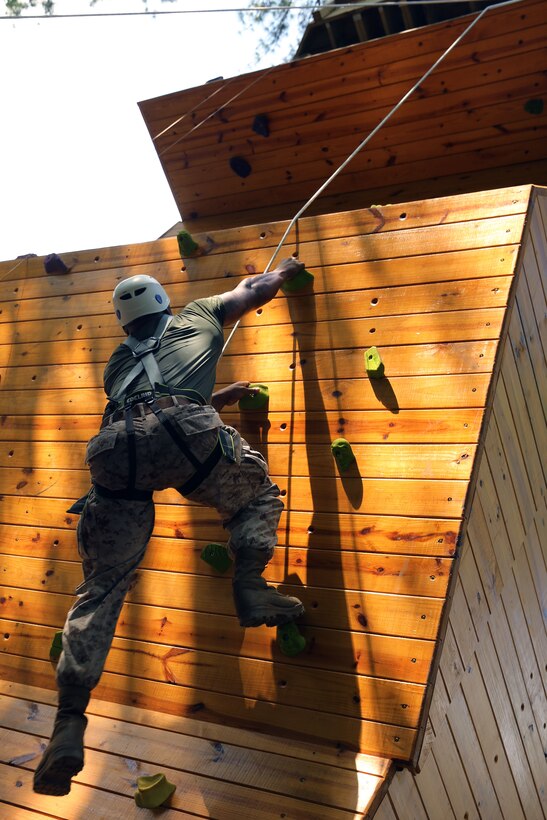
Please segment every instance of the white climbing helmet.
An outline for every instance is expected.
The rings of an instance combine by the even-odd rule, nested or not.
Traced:
[[[170,298],[160,283],[153,277],[139,273],[119,283],[114,290],[112,298],[114,309],[119,323],[122,327],[137,318],[146,315],[165,311],[170,306]]]

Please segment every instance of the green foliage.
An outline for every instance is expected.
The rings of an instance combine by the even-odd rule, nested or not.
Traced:
[[[303,4],[301,0],[248,0],[248,6],[257,10],[239,11],[239,20],[245,28],[252,28],[260,33],[256,48],[255,57],[257,62],[269,52],[280,47],[285,42],[294,52],[307,25],[312,19],[313,9],[297,9]],[[306,5],[318,8],[328,0],[309,0]]]
[[[54,3],[53,0],[4,0],[5,9],[6,13],[15,16],[20,16],[22,12],[40,6],[45,14],[53,14]]]

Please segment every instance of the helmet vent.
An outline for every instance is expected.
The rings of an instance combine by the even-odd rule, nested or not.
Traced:
[[[146,291],[146,287],[143,287],[136,289],[134,293],[135,296],[139,296],[140,295]]]
[[[130,293],[126,293],[119,296],[120,300],[128,300],[132,298],[132,297]]]

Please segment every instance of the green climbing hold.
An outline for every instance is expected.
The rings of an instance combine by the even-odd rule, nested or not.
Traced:
[[[62,631],[58,631],[54,635],[50,649],[50,659],[58,659],[63,651],[62,640]]]
[[[313,274],[305,269],[302,269],[293,279],[285,281],[281,288],[284,293],[294,293],[304,289],[314,281],[314,277]]]
[[[533,98],[528,100],[524,105],[525,112],[535,115],[542,115],[544,108],[544,103],[542,98]]]
[[[194,256],[199,249],[199,245],[194,240],[189,232],[185,231],[180,231],[177,236],[179,251],[181,258],[190,257]]]
[[[356,459],[350,444],[345,438],[338,438],[331,443],[331,451],[341,471],[347,471]]]
[[[299,630],[295,623],[292,621],[288,623],[278,626],[277,631],[277,643],[282,653],[288,656],[295,656],[301,653],[306,647],[306,640]]]
[[[365,362],[367,375],[371,378],[382,378],[384,375],[384,365],[377,347],[371,347],[365,351]]]
[[[223,545],[215,543],[210,543],[201,551],[201,558],[218,572],[224,573],[231,567],[233,562],[228,553],[227,548]]]
[[[265,408],[267,406],[269,399],[269,393],[268,386],[263,384],[250,384],[249,387],[254,390],[254,395],[248,395],[239,400],[239,409],[244,411],[247,410],[257,410]]]
[[[171,783],[166,779],[165,775],[160,773],[155,775],[145,776],[141,776],[137,778],[138,791],[134,794],[135,801],[138,807],[153,809],[161,806],[169,799],[176,789],[175,785]]]

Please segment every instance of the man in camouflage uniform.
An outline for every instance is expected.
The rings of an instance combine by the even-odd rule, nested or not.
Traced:
[[[153,277],[138,275],[119,283],[113,294],[114,309],[129,339],[114,351],[104,371],[104,387],[109,399],[99,433],[90,440],[86,453],[93,484],[82,512],[77,531],[79,553],[83,561],[84,582],[77,589],[78,599],[68,614],[63,633],[63,650],[57,668],[59,706],[51,740],[34,775],[34,791],[58,795],[69,793],[72,777],[83,768],[83,737],[87,721],[85,713],[91,692],[99,681],[132,576],[142,560],[154,523],[153,491],[172,487],[192,501],[217,509],[229,534],[229,548],[234,560],[233,592],[235,607],[242,626],[279,625],[294,619],[304,611],[301,602],[268,586],[261,576],[277,542],[276,532],[282,508],[278,487],[270,481],[265,460],[234,429],[224,425],[217,411],[252,392],[248,382],[239,382],[213,394],[217,363],[223,349],[223,328],[271,300],[285,281],[293,279],[305,266],[290,258],[270,272],[247,278],[225,294],[191,302],[177,315],[172,317],[167,293]],[[146,367],[137,368],[129,341],[145,347],[155,339],[154,357],[160,378],[154,384]]]

